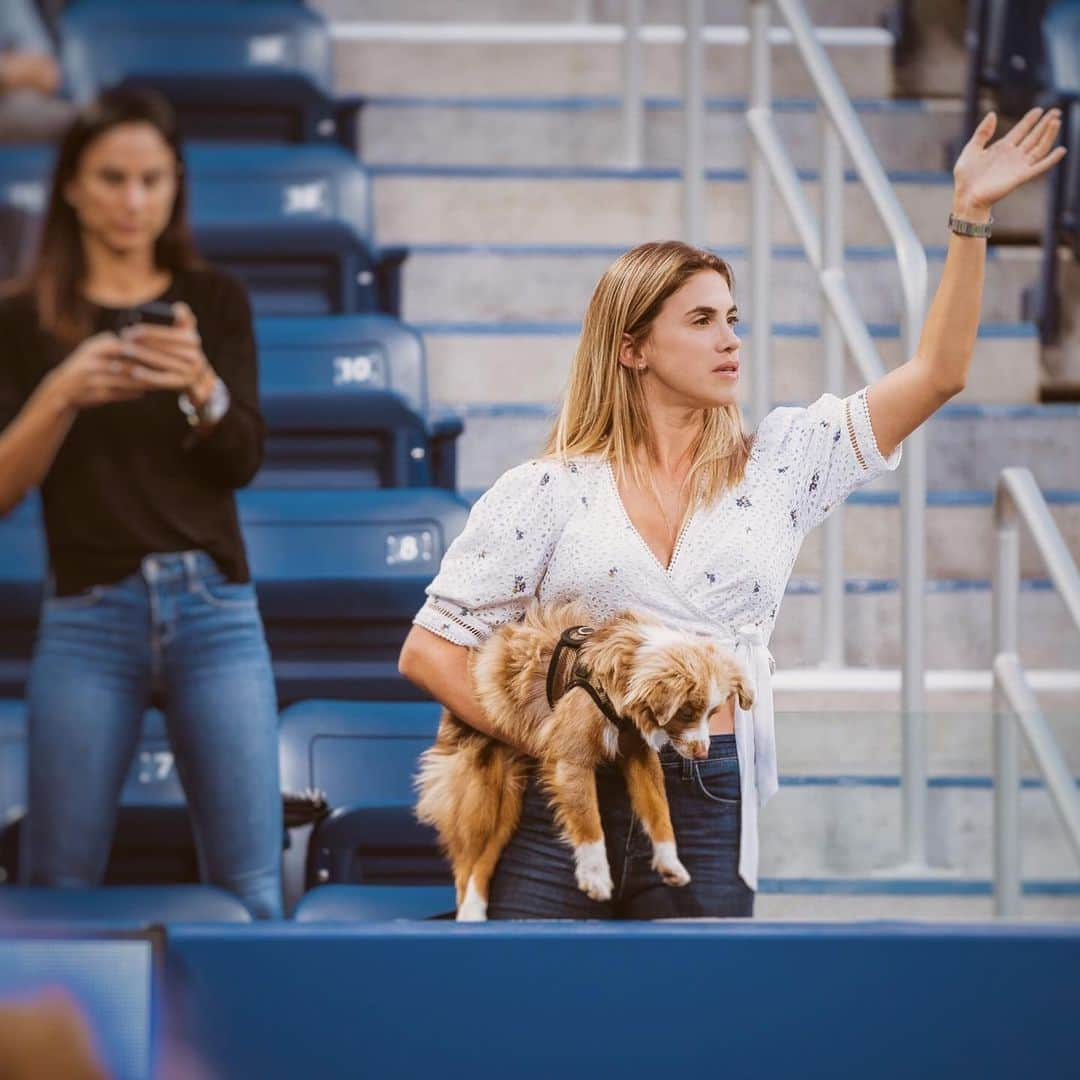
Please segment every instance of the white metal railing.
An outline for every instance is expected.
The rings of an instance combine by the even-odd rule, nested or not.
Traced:
[[[928,267],[924,250],[915,233],[800,0],[775,0],[811,79],[822,114],[820,180],[822,215],[820,224],[773,118],[771,100],[770,0],[750,0],[751,90],[747,119],[751,140],[751,306],[753,373],[752,412],[756,421],[767,413],[771,398],[771,315],[770,308],[771,196],[774,183],[819,281],[822,303],[822,334],[825,387],[843,393],[845,345],[866,383],[879,379],[886,369],[852,294],[844,268],[844,157],[846,151],[890,237],[900,272],[903,301],[901,337],[906,357],[914,355],[925,311]],[[904,861],[914,871],[926,866],[926,806],[927,770],[925,702],[925,510],[926,464],[925,433],[919,429],[905,440],[905,466],[902,472],[902,696],[903,728],[902,783]],[[824,664],[843,665],[843,523],[839,510],[825,522],[822,580]]]
[[[1080,574],[1030,469],[1008,468],[1001,471],[995,491],[994,510],[996,553],[993,587],[993,686],[995,783],[994,792],[994,908],[997,916],[1019,915],[1021,890],[1020,825],[1020,759],[1018,734],[1022,731],[1074,851],[1080,860],[1080,798],[1071,771],[1028,681],[1018,655],[1020,575],[1020,518],[1025,523],[1077,628],[1080,629]]]

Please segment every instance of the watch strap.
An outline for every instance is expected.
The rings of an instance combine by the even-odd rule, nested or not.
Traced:
[[[989,218],[986,222],[974,222],[959,218],[950,212],[948,220],[948,227],[955,234],[967,237],[988,238],[992,235],[993,218]]]

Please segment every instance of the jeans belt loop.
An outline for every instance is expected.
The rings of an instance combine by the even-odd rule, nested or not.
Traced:
[[[198,581],[197,551],[186,551],[182,553],[182,560],[185,571],[187,591],[194,591]]]

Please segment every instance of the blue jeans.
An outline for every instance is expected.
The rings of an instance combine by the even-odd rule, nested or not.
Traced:
[[[202,879],[234,892],[258,918],[282,918],[280,867],[283,829],[279,781],[276,696],[269,656],[253,585],[229,583],[211,558],[201,551],[147,556],[136,573],[118,583],[44,601],[28,689],[30,735],[28,833],[21,878],[29,884],[62,887],[93,886],[104,878],[121,788],[137,745],[142,717],[154,693],[163,700],[169,739],[191,813]]]
[[[596,902],[576,887],[572,849],[558,835],[547,799],[531,777],[526,790],[519,828],[503,853],[491,883],[488,919],[556,918],[627,919],[752,916],[754,893],[738,875],[740,824],[740,783],[735,735],[713,735],[708,759],[691,763],[667,747],[660,754],[679,858],[693,879],[686,887],[667,886],[651,867],[652,847],[639,821],[634,817],[621,773],[611,764],[597,769],[597,791],[608,857],[615,886],[611,901]]]

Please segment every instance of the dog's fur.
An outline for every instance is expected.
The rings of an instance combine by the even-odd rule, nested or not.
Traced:
[[[575,605],[532,605],[522,622],[503,626],[470,656],[475,692],[494,731],[526,752],[491,738],[444,710],[435,744],[423,754],[416,783],[419,794],[417,817],[435,828],[453,867],[459,921],[485,920],[490,883],[501,852],[517,827],[530,759],[538,760],[538,777],[550,797],[561,834],[574,850],[578,886],[594,900],[609,900],[612,888],[596,794],[595,767],[616,758],[625,778],[633,810],[643,824],[654,848],[653,866],[669,885],[685,885],[691,879],[678,858],[657,750],[669,743],[685,758],[704,758],[709,754],[709,716],[735,692],[743,709],[752,706],[752,696],[737,663],[713,643],[628,612],[599,627],[578,653],[593,686],[606,692],[617,714],[633,726],[621,735],[582,688],[570,690],[550,710],[546,697],[546,678],[552,653],[565,627],[591,624],[587,613]]]

